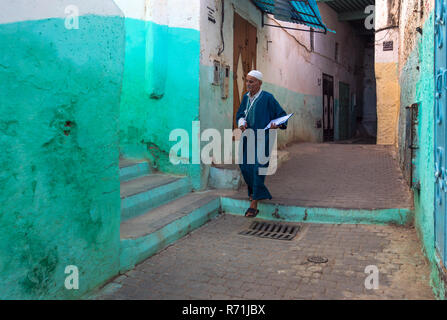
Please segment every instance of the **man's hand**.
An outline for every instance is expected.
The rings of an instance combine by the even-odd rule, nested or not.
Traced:
[[[247,123],[245,123],[245,124],[240,126],[239,128],[243,133],[247,127]]]
[[[272,123],[270,129],[284,129],[284,124],[282,124],[278,126],[276,124]]]

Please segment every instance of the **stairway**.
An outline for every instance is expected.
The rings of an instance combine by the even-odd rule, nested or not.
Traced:
[[[132,268],[136,264],[149,257],[193,230],[199,227],[214,217],[219,213],[220,203],[218,193],[214,191],[193,192],[190,177],[171,175],[155,171],[150,166],[148,162],[124,159],[120,159],[120,174],[121,218],[120,235],[121,239],[120,258],[120,271],[123,272]]]

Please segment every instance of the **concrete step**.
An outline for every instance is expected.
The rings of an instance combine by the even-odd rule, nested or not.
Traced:
[[[151,209],[155,208],[184,195],[192,191],[192,186],[189,178],[180,176],[175,176],[159,173],[155,173],[153,174],[145,175],[141,177],[127,181],[121,183],[120,193],[121,199],[121,220],[123,221],[141,214]]]
[[[152,210],[149,210],[143,214],[125,221],[121,222],[121,241],[120,264],[120,270],[125,271],[131,269],[134,265],[151,256],[182,237],[188,233],[204,224],[214,217],[218,215],[220,206],[220,199],[218,193],[211,191],[193,192]]]
[[[243,178],[239,168],[239,164],[221,164],[219,165],[214,165],[210,167],[210,173],[208,182],[210,187],[216,189],[226,189],[239,190],[241,186],[246,186],[245,180]],[[272,154],[267,173],[268,175],[275,174],[277,170],[284,163],[289,160],[290,156],[288,151],[282,150],[275,150]]]
[[[239,166],[235,164],[230,164],[228,165],[214,165],[210,167],[209,176],[209,180],[208,182],[210,187],[216,189],[229,189],[238,190],[241,185],[242,176],[239,169]]]
[[[120,159],[119,163],[120,173],[120,181],[122,182],[145,175],[150,174],[152,170],[148,162],[144,160],[142,160]]]

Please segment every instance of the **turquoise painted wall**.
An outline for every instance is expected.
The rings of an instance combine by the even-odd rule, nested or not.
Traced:
[[[0,147],[2,151],[0,158],[0,200],[2,204],[0,217],[0,299],[76,298],[118,273],[120,238],[119,232],[120,210],[118,159],[118,137],[119,99],[124,60],[125,35],[123,18],[88,15],[79,18],[79,29],[67,30],[62,19],[50,19],[20,22],[0,25]],[[67,290],[64,286],[66,265],[76,265],[79,270],[79,290]]]
[[[431,283],[436,294],[441,298],[445,298],[445,291],[436,263],[436,258],[434,244],[434,157],[433,153],[434,145],[434,73],[433,69],[434,59],[434,43],[433,39],[434,29],[433,10],[424,23],[422,39],[407,59],[400,75],[401,97],[401,118],[406,111],[402,109],[411,103],[419,102],[418,145],[415,162],[415,179],[421,182],[420,192],[414,191],[415,218],[414,222],[423,246],[425,254],[431,264]],[[399,143],[402,144],[402,129],[399,133]],[[420,72],[415,68],[419,60]]]
[[[202,166],[198,165],[172,165],[169,161],[169,151],[176,142],[169,142],[169,135],[172,130],[180,128],[186,130],[191,138],[192,128],[192,121],[199,121],[199,70],[200,48],[200,32],[196,30],[183,28],[175,28],[157,24],[152,22],[126,18],[126,49],[125,68],[120,107],[120,151],[122,156],[129,158],[148,158],[156,168],[162,171],[178,174],[188,174],[192,179],[194,188],[199,189],[203,187],[201,177]],[[192,152],[192,144],[190,140],[190,155]]]

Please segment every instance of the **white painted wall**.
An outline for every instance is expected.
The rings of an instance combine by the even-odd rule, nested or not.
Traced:
[[[199,29],[199,20],[200,0],[160,0],[156,1],[150,0],[113,0],[108,1],[100,0],[0,0],[0,23],[8,23],[32,20],[37,20],[51,18],[65,18],[69,14],[64,10],[69,6],[76,6],[79,10],[79,15],[94,14],[108,16],[123,16],[134,19],[150,21],[172,27]]]
[[[95,0],[0,0],[0,24],[52,18],[66,18],[73,11],[65,12],[66,8],[70,6],[76,6],[80,16],[90,14],[94,14],[104,16],[122,16],[123,14],[113,1]]]
[[[125,17],[134,19],[154,22],[161,25],[166,25],[170,27],[187,28],[199,30],[200,0],[129,0],[114,0],[115,2],[124,13]]]

